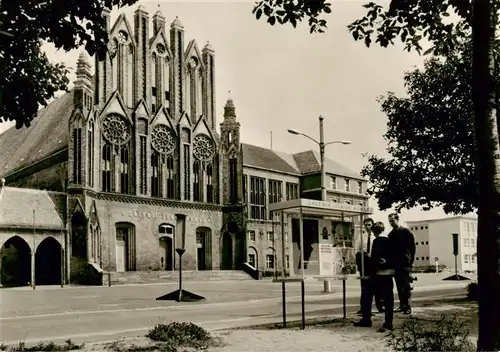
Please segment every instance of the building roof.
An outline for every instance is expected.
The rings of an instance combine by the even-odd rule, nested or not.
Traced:
[[[68,122],[73,110],[73,91],[66,93],[52,102],[46,107],[40,110],[37,116],[32,122],[29,128],[25,127],[19,130],[13,127],[0,134],[0,148],[4,157],[0,159],[0,175],[5,176],[26,166],[31,165],[53,154],[58,151],[67,147],[68,143]]]
[[[320,154],[316,151],[311,150],[303,152],[294,154],[292,154],[302,174],[315,173],[320,172]],[[359,179],[364,179],[362,176],[335,161],[325,157],[324,160],[325,168],[325,172],[329,174],[354,178]]]
[[[22,188],[4,187],[0,187],[0,226],[28,228],[39,228],[59,230],[65,229],[64,222],[66,210],[66,194],[64,193]],[[35,219],[33,219],[33,212],[35,212]]]
[[[466,214],[464,215],[457,215],[439,218],[421,220],[413,221],[406,221],[407,224],[422,224],[431,222],[435,222],[446,221],[456,219],[461,219],[476,220],[478,219],[477,215],[473,214]]]
[[[260,147],[248,144],[242,143],[243,155],[243,164],[246,166],[261,168],[272,171],[291,174],[298,175],[300,174],[300,170],[296,169],[277,153],[270,149]]]

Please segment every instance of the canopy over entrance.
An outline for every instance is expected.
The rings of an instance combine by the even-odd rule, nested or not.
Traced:
[[[276,213],[281,214],[282,258],[285,258],[284,223],[284,213],[294,213],[298,215],[299,225],[300,268],[299,269],[301,277],[304,278],[304,247],[304,232],[303,227],[304,221],[304,216],[308,217],[325,218],[337,218],[342,220],[346,217],[352,218],[359,217],[361,226],[363,220],[363,216],[373,214],[373,209],[365,206],[309,199],[300,198],[278,203],[269,204],[269,209],[271,213]],[[282,265],[282,273],[284,279],[285,277],[285,265]],[[360,230],[361,242],[363,238],[362,230]],[[334,247],[331,243],[329,246]],[[319,263],[320,266],[324,264]]]

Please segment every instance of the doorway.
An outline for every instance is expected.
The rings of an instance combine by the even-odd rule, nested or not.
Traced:
[[[169,224],[162,224],[159,228],[159,254],[160,266],[161,270],[172,271],[174,270],[174,262],[175,258],[174,253],[175,253],[174,232],[174,227]]]
[[[197,260],[197,270],[212,270],[211,249],[211,229],[204,227],[199,227],[196,231]]]
[[[61,285],[62,269],[62,262],[61,257],[62,248],[59,242],[52,237],[47,237],[37,246],[35,257],[35,285]]]

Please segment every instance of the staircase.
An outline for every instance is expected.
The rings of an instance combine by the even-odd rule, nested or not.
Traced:
[[[179,271],[137,271],[133,272],[111,272],[111,285],[136,284],[161,283],[178,282],[179,278]],[[182,277],[183,281],[211,281],[234,280],[252,280],[252,277],[243,271],[235,270],[219,270],[215,271],[182,271]],[[102,279],[102,285],[108,285],[108,274],[103,272]]]

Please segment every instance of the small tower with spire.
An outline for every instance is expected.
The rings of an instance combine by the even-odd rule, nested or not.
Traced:
[[[176,17],[171,24],[170,33],[170,44],[173,57],[172,64],[172,75],[173,79],[171,96],[175,98],[171,100],[170,107],[170,114],[174,119],[178,120],[185,109],[184,82],[185,73],[184,64],[184,28],[178,17]]]
[[[74,104],[75,108],[79,109],[85,117],[91,109],[93,104],[93,94],[92,75],[91,66],[86,53],[82,51],[79,56],[77,61],[76,74],[76,79],[74,83]]]
[[[222,149],[222,169],[224,184],[222,185],[223,191],[223,204],[229,204],[233,205],[242,204],[243,200],[243,157],[240,142],[240,124],[237,120],[233,99],[229,96],[224,109],[224,120],[220,125]]]

